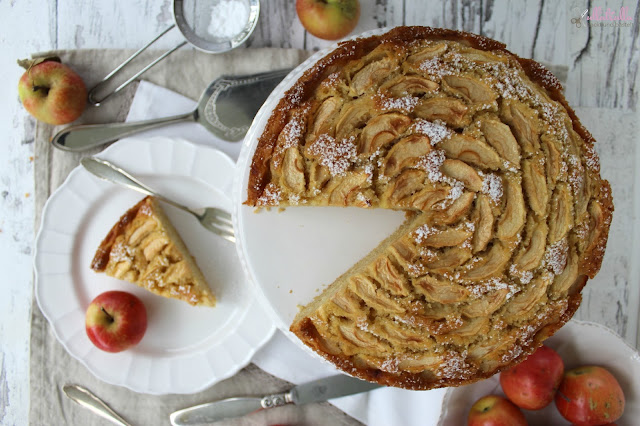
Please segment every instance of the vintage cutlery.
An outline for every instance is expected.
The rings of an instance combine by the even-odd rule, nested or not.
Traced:
[[[73,384],[65,384],[62,389],[65,394],[72,400],[96,414],[120,426],[132,426],[114,411],[108,405],[86,388]]]
[[[261,410],[291,404],[300,405],[313,402],[318,402],[368,391],[381,387],[380,385],[343,375],[337,375],[295,386],[287,392],[279,394],[269,395],[262,397],[244,397],[230,398],[183,409],[170,414],[170,421],[173,426],[183,426],[205,424],[232,417],[237,417]]]
[[[157,193],[153,190],[139,181],[130,174],[106,160],[102,160],[94,157],[87,157],[80,160],[83,167],[91,173],[100,178],[157,198],[165,202],[194,215],[205,228],[227,240],[235,243],[235,238],[232,225],[231,215],[220,208],[212,207],[197,209],[192,209],[184,206]]]
[[[228,39],[213,38],[207,31],[207,25],[203,25],[201,18],[211,14],[211,9],[215,1],[207,0],[173,0],[173,14],[175,23],[166,29],[150,42],[136,52],[111,72],[89,91],[88,99],[91,104],[98,106],[110,96],[120,91],[147,71],[172,53],[188,43],[200,50],[209,53],[221,53],[235,48],[243,44],[252,33],[256,26],[259,16],[260,4],[259,0],[250,0],[248,4],[249,10],[248,19],[242,31]],[[100,98],[96,97],[101,88],[140,54],[175,27],[186,39],[158,57],[128,79],[114,90]]]
[[[190,112],[180,115],[137,122],[84,125],[72,126],[62,130],[53,137],[51,143],[56,147],[63,150],[77,152],[103,145],[133,134],[161,126],[183,122],[197,122],[222,139],[233,142],[241,140],[246,133],[257,112],[271,92],[290,71],[290,69],[276,71],[244,76],[223,76],[213,81],[201,95],[196,108]]]

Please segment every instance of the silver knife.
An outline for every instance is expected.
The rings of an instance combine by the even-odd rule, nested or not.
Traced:
[[[300,405],[314,402],[318,402],[368,391],[382,386],[344,375],[337,375],[295,386],[287,392],[259,397],[243,397],[231,398],[186,408],[175,412],[170,415],[170,421],[173,426],[183,426],[205,424],[228,418],[241,416],[264,409],[272,408],[290,404]]]

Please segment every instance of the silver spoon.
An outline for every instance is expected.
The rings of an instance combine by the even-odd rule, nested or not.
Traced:
[[[224,76],[213,81],[201,95],[196,108],[192,111],[184,114],[168,117],[137,122],[85,125],[78,125],[66,128],[55,135],[51,142],[55,147],[67,151],[79,152],[115,141],[126,136],[161,126],[183,122],[196,122],[202,125],[215,135],[227,141],[238,141],[243,138],[257,112],[271,92],[290,71],[290,69],[243,76]]]
[[[198,209],[192,209],[184,206],[157,193],[153,190],[139,181],[130,174],[122,169],[107,161],[92,157],[86,157],[81,160],[82,166],[91,173],[100,178],[157,198],[189,213],[196,217],[201,224],[208,230],[235,244],[235,238],[233,228],[231,215],[227,212],[219,208],[214,207],[210,207]]]
[[[67,396],[68,397],[75,402],[96,414],[120,426],[132,426],[99,398],[87,389],[81,386],[73,384],[65,384],[62,389]]]

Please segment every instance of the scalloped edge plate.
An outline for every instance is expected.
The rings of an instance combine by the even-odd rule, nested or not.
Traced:
[[[162,205],[194,256],[218,299],[216,308],[193,307],[184,302],[157,296],[137,286],[92,271],[89,265],[99,243],[122,214],[144,196],[138,193],[98,179],[79,166],[71,172],[63,184],[51,195],[44,208],[41,226],[37,235],[34,261],[36,298],[56,337],[69,353],[83,364],[100,380],[147,394],[195,393],[233,375],[249,363],[255,352],[269,340],[276,328],[261,306],[245,277],[235,250],[230,243],[207,231],[190,215],[166,204]],[[182,139],[155,137],[151,138],[130,138],[112,145],[97,156],[130,171],[158,191],[193,207],[216,206],[231,211],[230,191],[236,164],[228,156],[212,148],[194,144]],[[84,326],[85,310],[92,299],[104,291],[117,289],[132,292],[142,299],[148,311],[148,329],[140,345],[116,354],[103,352],[92,345],[86,335]]]
[[[637,399],[640,394],[640,354],[612,330],[597,323],[575,320],[571,320],[544,343],[558,352],[564,362],[566,370],[585,365],[598,365],[609,369],[618,380],[624,392],[626,401],[624,415],[615,423],[622,426],[635,424],[640,415],[640,406]],[[466,424],[468,412],[475,401],[485,395],[494,394],[504,396],[499,381],[499,373],[490,378],[473,384],[455,388],[448,388],[443,400],[441,415],[437,426],[450,426]],[[529,424],[534,425],[571,425],[558,413],[553,402],[550,405],[539,411],[522,410]]]

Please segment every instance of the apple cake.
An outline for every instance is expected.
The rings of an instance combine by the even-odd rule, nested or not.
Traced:
[[[110,276],[133,283],[155,294],[184,301],[193,305],[214,307],[216,300],[201,271],[179,235],[164,212],[156,198],[147,196],[126,212],[112,228],[99,246],[90,266],[95,272],[103,272]]]
[[[613,210],[610,184],[601,178],[593,139],[564,99],[559,81],[542,65],[510,53],[501,42],[463,32],[422,27],[398,27],[385,34],[347,41],[309,68],[278,103],[258,141],[249,172],[247,205],[260,208],[298,206],[346,206],[403,210],[408,217],[399,229],[301,309],[290,329],[304,343],[348,374],[381,384],[412,389],[427,389],[466,384],[492,375],[521,361],[572,317],[580,303],[582,286],[600,269]]]

